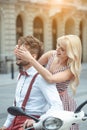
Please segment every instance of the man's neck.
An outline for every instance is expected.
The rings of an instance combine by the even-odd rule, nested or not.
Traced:
[[[22,69],[26,70],[32,67],[32,65],[27,65],[22,67],[24,68]]]

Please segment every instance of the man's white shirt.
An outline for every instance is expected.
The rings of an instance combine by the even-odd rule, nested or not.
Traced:
[[[29,99],[26,105],[25,110],[26,113],[32,115],[36,115],[40,116],[47,112],[52,111],[55,109],[58,110],[63,110],[63,108],[61,100],[58,92],[56,88],[56,84],[50,84],[46,81],[45,81],[41,75],[38,75],[35,80],[33,84],[32,89],[30,94]],[[37,72],[33,67],[32,67],[28,69],[27,72],[29,75],[28,77],[24,76],[21,76],[19,80],[18,81],[18,82],[15,95],[16,102],[16,106],[19,107],[21,107],[25,96],[30,83],[33,77]],[[13,119],[14,119],[14,116],[13,116],[9,114],[8,115],[7,119],[4,125],[6,127],[7,127],[11,124]]]

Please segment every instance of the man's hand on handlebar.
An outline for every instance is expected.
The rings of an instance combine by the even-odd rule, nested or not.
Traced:
[[[6,130],[6,126],[5,128],[4,126],[0,128],[0,130]]]
[[[33,124],[36,122],[32,119],[27,119],[24,123],[23,127],[26,128],[33,126]]]

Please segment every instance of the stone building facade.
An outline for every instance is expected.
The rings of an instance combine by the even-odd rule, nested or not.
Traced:
[[[40,0],[0,0],[0,73],[5,73],[10,72],[10,70],[13,64],[15,64],[15,58],[13,52],[14,48],[17,43],[18,38],[21,36],[33,35],[35,36],[42,41],[43,41],[44,47],[45,52],[49,50],[57,48],[56,47],[56,39],[61,36],[67,34],[74,34],[78,35],[81,39],[82,43],[82,62],[87,62],[87,0],[43,0],[43,2],[40,2]]]

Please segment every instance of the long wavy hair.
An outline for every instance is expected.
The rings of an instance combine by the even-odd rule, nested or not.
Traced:
[[[81,70],[81,61],[82,51],[81,42],[80,38],[76,35],[66,35],[64,36],[63,36],[57,39],[58,41],[61,40],[61,45],[63,42],[66,46],[66,51],[68,58],[67,64],[70,68],[71,72],[73,73],[74,77],[70,84],[70,85],[72,89],[74,94],[76,93],[76,88],[79,84],[79,78]]]

